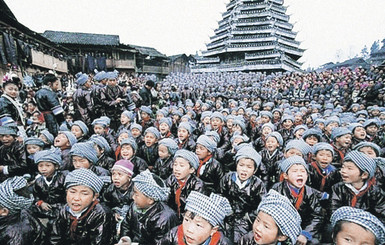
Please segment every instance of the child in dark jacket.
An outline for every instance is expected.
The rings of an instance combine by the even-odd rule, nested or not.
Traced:
[[[144,131],[148,128],[154,126],[154,121],[151,117],[153,113],[152,112],[151,108],[147,106],[141,106],[140,109],[140,120],[138,120],[138,122],[142,127]]]
[[[227,199],[219,195],[212,193],[209,197],[203,194],[192,190],[186,201],[186,205],[183,223],[170,231],[156,244],[160,245],[193,244],[227,245],[233,244],[230,240],[226,238],[220,230],[220,226],[221,226],[225,217],[231,214],[231,207]]]
[[[165,138],[165,139],[160,140],[158,146],[158,151],[159,157],[156,161],[154,167],[152,171],[154,173],[164,180],[165,180],[169,177],[170,177],[173,171],[173,160],[175,152],[178,150],[178,146],[175,142],[175,141],[169,138]]]
[[[28,172],[31,176],[33,180],[34,178],[38,172],[37,167],[35,163],[34,158],[35,153],[39,152],[39,151],[43,150],[45,143],[41,139],[34,137],[28,137],[24,142],[25,148],[27,155],[26,161],[27,163],[28,168]]]
[[[178,224],[178,219],[176,213],[163,202],[167,201],[170,190],[159,177],[146,170],[133,178],[134,187],[133,202],[130,207],[121,227],[121,241],[127,240],[123,237],[127,236],[134,242],[141,244],[155,244],[170,230]]]
[[[129,160],[134,164],[134,168],[133,172],[134,172],[133,176],[135,176],[149,168],[148,167],[147,162],[141,158],[135,155],[138,149],[138,146],[134,138],[130,137],[126,139],[124,139],[121,143],[121,159]]]
[[[111,244],[114,231],[114,227],[112,224],[113,217],[111,212],[106,208],[99,204],[98,197],[104,183],[95,173],[88,169],[83,168],[72,171],[68,174],[65,180],[67,204],[60,209],[59,215],[55,221],[51,222],[49,226],[51,231],[51,234],[47,242],[50,244],[90,244]]]
[[[29,210],[33,202],[33,198],[32,195],[28,194],[28,184],[26,180],[16,175],[15,177],[9,178],[0,184],[0,244],[30,244],[35,245],[44,244],[44,234],[45,230],[42,224],[31,214]]]
[[[113,166],[115,162],[115,160],[114,159],[110,157],[111,151],[111,149],[108,143],[104,137],[97,135],[92,135],[90,139],[89,138],[89,142],[92,142],[97,153],[98,161],[94,164],[107,170],[110,170]]]
[[[144,143],[142,134],[143,130],[142,126],[138,124],[135,123],[131,125],[130,130],[131,133],[133,138],[134,138],[138,146],[142,146]]]
[[[71,131],[75,136],[77,140],[77,142],[83,142],[87,141],[88,137],[88,133],[89,131],[87,126],[83,121],[77,120],[71,126]]]
[[[161,135],[160,139],[169,138],[173,139],[176,137],[171,133],[172,123],[172,119],[167,117],[165,118],[160,119],[159,124],[159,128],[158,126]]]
[[[308,241],[317,244],[320,238],[320,225],[323,220],[322,219],[320,200],[328,197],[322,197],[322,193],[306,185],[309,169],[302,157],[296,156],[291,156],[283,161],[280,166],[284,178],[284,182],[276,183],[272,188],[281,194],[287,197],[293,205],[298,211],[301,216],[302,221],[301,226],[303,230],[301,234],[297,239],[303,244],[306,244]]]
[[[191,151],[195,151],[196,145],[195,141],[193,139],[192,134],[193,130],[189,122],[181,122],[178,127],[177,136],[176,142],[177,142],[179,149],[185,149]]]
[[[17,129],[13,127],[4,126],[0,126],[0,139],[2,144],[0,147],[0,183],[9,177],[18,176],[22,176],[28,172],[28,167],[26,161],[26,154],[23,145],[18,142],[17,137]]]
[[[51,148],[51,147],[54,143],[54,139],[55,139],[53,135],[47,130],[44,130],[40,132],[39,137],[45,144],[44,149],[48,149]]]
[[[254,149],[251,145],[247,145],[240,148],[235,156],[236,168],[236,172],[228,172],[220,181],[220,193],[229,200],[232,207],[233,213],[226,222],[227,227],[228,237],[234,241],[237,244],[241,237],[247,233],[251,228],[251,221],[256,217],[250,217],[249,213],[256,210],[263,196],[266,192],[265,186],[261,179],[260,179],[254,175],[261,161],[261,157]]]
[[[62,163],[60,152],[57,148],[53,148],[49,150],[45,150],[35,153],[34,160],[41,176],[37,178],[33,185],[33,194],[35,198],[36,212],[39,217],[52,219],[57,217],[60,209],[65,203],[65,188],[64,184],[67,171],[63,172],[60,170],[60,166]]]
[[[374,177],[376,166],[376,162],[365,154],[357,151],[350,151],[345,157],[342,166],[341,172],[342,182],[335,184],[332,188],[332,204],[331,208],[333,212],[343,206],[349,206],[359,208],[369,212],[376,216],[383,222],[385,222],[385,194],[378,186],[374,184]]]
[[[148,127],[150,128],[147,128],[144,134],[144,142],[145,144],[138,148],[137,156],[143,159],[147,162],[148,166],[148,167],[151,171],[156,161],[159,157],[158,152],[158,141],[160,138],[160,133],[157,128],[153,127]]]
[[[128,110],[124,111],[123,111],[120,118],[120,125],[116,132],[117,136],[123,130],[130,130],[132,123],[134,123],[135,116],[134,115],[131,111],[126,111]]]
[[[117,148],[117,145],[114,137],[111,130],[108,127],[108,125],[106,119],[98,118],[99,119],[95,119],[92,123],[94,134],[99,135],[105,138],[112,149],[114,152]]]
[[[64,170],[69,170],[69,171],[73,170],[73,167],[69,153],[71,149],[72,146],[77,143],[76,137],[70,132],[68,131],[60,131],[56,137],[54,141],[54,146],[61,150],[61,154],[62,162],[61,169]]]
[[[186,204],[186,200],[189,195],[191,191],[196,191],[204,193],[205,189],[204,182],[195,176],[195,172],[199,165],[199,160],[195,153],[183,149],[176,151],[173,161],[173,172],[171,176],[165,181],[167,186],[171,188],[171,193],[169,197],[168,205],[176,211],[181,222],[182,220],[182,214],[184,210]]]

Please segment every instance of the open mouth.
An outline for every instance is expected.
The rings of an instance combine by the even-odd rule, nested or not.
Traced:
[[[254,238],[257,242],[258,241],[262,238],[259,234],[254,232]]]
[[[297,185],[302,186],[304,184],[304,180],[301,178],[300,178],[296,180]]]

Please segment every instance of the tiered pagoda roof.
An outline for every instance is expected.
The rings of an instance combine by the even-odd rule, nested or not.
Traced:
[[[302,64],[297,61],[303,54],[304,50],[300,48],[300,42],[295,40],[297,33],[292,31],[293,25],[289,23],[289,17],[286,13],[286,8],[283,4],[284,0],[230,0],[226,7],[227,11],[221,15],[223,19],[218,22],[218,28],[214,31],[215,35],[210,38],[210,43],[206,45],[208,50],[202,52],[202,58],[197,60],[197,65],[192,68],[192,72],[233,71],[266,71],[270,72],[281,71],[299,71]]]

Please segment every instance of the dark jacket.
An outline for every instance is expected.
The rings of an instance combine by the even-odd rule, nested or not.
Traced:
[[[139,92],[139,94],[142,99],[142,105],[148,106],[151,105],[153,101],[152,97],[151,90],[147,89],[144,85]]]
[[[385,224],[385,192],[375,185],[371,185],[363,195],[357,197],[357,201],[354,207],[367,211],[371,213],[377,217]],[[352,190],[347,187],[344,182],[336,183],[332,188],[331,207],[332,212],[343,206],[352,206],[352,200],[354,196]]]
[[[114,184],[109,185],[104,191],[102,195],[101,199],[105,205],[106,205],[111,209],[117,208],[121,208],[125,205],[130,205],[133,201],[132,197],[133,191],[133,184],[131,183],[127,190],[123,193],[122,191],[117,188],[116,188]]]
[[[134,164],[133,177],[139,174],[143,171],[145,171],[148,167],[148,165],[146,161],[139,157],[135,156],[134,156],[130,159],[129,160]]]
[[[79,120],[83,121],[86,125],[90,125],[92,121],[95,117],[94,118],[93,104],[94,106],[93,100],[91,96],[91,89],[88,89],[84,87],[80,88],[78,88],[73,95],[74,110],[75,110],[74,120]]]
[[[72,148],[68,148],[68,149],[61,150],[61,155],[62,161],[61,170],[66,170],[70,171],[74,170],[70,153],[70,149]]]
[[[173,174],[165,181],[166,184],[171,190],[169,197],[168,202],[169,207],[173,209],[177,212],[178,216],[182,222],[182,215],[185,210],[186,200],[189,195],[191,191],[195,191],[200,192],[205,194],[205,185],[203,181],[198,178],[194,175],[189,176],[181,190],[180,199],[179,197],[180,206],[178,210],[178,206],[176,198],[176,192],[180,187],[180,185],[178,181]]]
[[[236,172],[228,172],[220,181],[220,193],[229,200],[233,211],[232,215],[226,219],[226,230],[229,232],[228,237],[232,239],[235,243],[239,241],[240,237],[247,233],[248,231],[252,229],[252,224],[255,218],[252,212],[257,210],[258,206],[266,192],[265,186],[261,179],[255,176],[251,176],[246,186],[241,189],[236,183]]]
[[[101,89],[100,94],[100,102],[102,103],[104,111],[107,117],[111,118],[112,121],[118,121],[121,115],[121,114],[125,109],[125,102],[116,103],[116,98],[126,99],[126,95],[124,91],[121,87],[117,85],[113,87],[108,85]]]
[[[208,162],[204,163],[198,173],[198,171],[197,170],[197,175],[201,180],[205,182],[208,194],[212,192],[217,193],[219,193],[220,190],[219,181],[224,175],[224,173],[222,165],[216,159],[212,158],[208,161]]]
[[[165,180],[169,177],[170,177],[173,172],[173,168],[172,170],[173,164],[173,156],[171,156],[166,159],[164,159],[158,158],[155,163],[154,167],[152,171],[154,173],[164,180]]]
[[[257,244],[254,238],[254,234],[253,231],[251,231],[245,235],[241,237],[240,242],[239,240],[238,245],[257,245]],[[292,244],[289,242],[286,241],[288,240],[290,240],[288,239],[285,241],[280,243],[281,245]]]
[[[5,245],[37,245],[44,244],[45,234],[45,229],[38,219],[31,215],[28,210],[22,210],[18,213],[12,214],[5,216],[0,216],[0,244]]]
[[[341,177],[339,172],[334,166],[330,165],[325,169],[322,169],[316,162],[312,162],[309,166],[309,176],[307,184],[313,188],[322,192],[326,192],[329,194],[333,193],[332,192],[332,186],[337,183],[341,181]],[[321,180],[325,179],[323,184]]]
[[[156,142],[153,146],[149,147],[145,146],[147,145],[143,145],[137,149],[139,150],[136,152],[136,156],[137,156],[143,159],[147,162],[148,166],[154,166],[156,161],[159,157],[158,152],[158,145]]]
[[[262,163],[264,166],[266,170],[267,176],[267,181],[266,185],[267,189],[270,189],[275,183],[279,181],[279,177],[280,171],[279,163],[284,157],[283,153],[280,150],[276,149],[276,152],[272,155],[270,155],[268,150],[265,148],[258,153],[261,155],[262,159]]]
[[[66,205],[61,208],[58,218],[50,224],[51,230],[51,234],[48,240],[48,244],[60,244],[67,245],[71,244],[82,245],[90,244],[94,245],[98,244],[103,245],[112,243],[112,238],[114,230],[114,226],[112,225],[113,217],[110,210],[103,208],[101,204],[97,204],[90,210],[85,210],[90,213],[82,219],[78,220],[75,232],[71,236],[70,227],[74,218],[68,210],[70,208]]]
[[[95,165],[103,168],[107,170],[111,170],[111,169],[115,163],[115,160],[112,158],[108,156],[103,153],[99,158],[97,162],[96,161]]]
[[[155,244],[170,230],[178,224],[178,219],[176,213],[169,207],[165,203],[161,202],[156,202],[143,214],[136,211],[136,207],[134,203],[132,203],[126,216],[122,223],[121,228],[121,236],[129,236],[133,242],[137,242],[142,245],[146,245]]]
[[[322,224],[323,220],[320,201],[322,198],[322,193],[306,185],[302,188],[305,188],[302,204],[300,206],[298,210],[302,220],[301,226],[303,230],[311,234],[312,238],[312,243],[317,244],[319,239],[318,235],[322,229],[319,224]],[[286,181],[275,184],[272,188],[289,199],[294,207],[298,198],[294,198]]]
[[[1,96],[0,99],[0,118],[7,116],[12,118],[15,122],[21,122],[21,118],[20,117],[17,109],[8,98]]]
[[[3,173],[0,174],[0,183],[9,177],[17,176],[21,176],[27,173],[28,171],[28,166],[26,160],[26,156],[25,151],[23,145],[19,143],[19,142],[16,138],[15,141],[9,146],[1,145],[0,148],[0,165],[7,166],[8,170],[8,176]]]
[[[180,244],[178,240],[178,234],[177,236],[178,230],[179,229],[183,228],[180,226],[178,226],[173,228],[166,234],[164,236],[157,244],[158,245],[176,245]],[[215,244],[217,245],[232,245],[233,243],[228,239],[220,232],[221,236],[219,242]]]
[[[195,152],[196,147],[196,143],[193,139],[191,135],[190,137],[182,142],[177,138],[176,137],[175,141],[178,145],[178,148],[181,149],[185,149],[190,151]]]

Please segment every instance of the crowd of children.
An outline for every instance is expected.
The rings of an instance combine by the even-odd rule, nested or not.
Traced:
[[[385,108],[370,104],[380,98],[369,100],[370,88],[361,97],[360,104],[345,102],[332,97],[319,99],[322,92],[309,81],[325,81],[325,85],[343,84],[352,89],[374,79],[379,83],[383,82],[383,70],[343,69],[335,72],[271,75],[252,73],[172,74],[157,86],[151,80],[145,81],[143,89],[157,91],[148,104],[128,107],[132,91],[117,84],[119,75],[115,72],[101,72],[92,77],[83,73],[77,78],[78,90],[73,97],[77,114],[73,114],[63,105],[44,112],[35,107],[36,114],[24,115],[18,103],[19,80],[13,77],[3,83],[5,97],[1,97],[0,112],[0,244],[132,244],[223,244],[300,244],[385,244],[385,122]],[[44,122],[44,117],[34,118],[40,114],[52,117],[47,131],[28,126]],[[55,80],[49,75],[49,84],[55,84]],[[55,92],[51,87],[45,85],[44,89]]]

